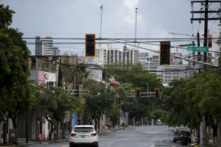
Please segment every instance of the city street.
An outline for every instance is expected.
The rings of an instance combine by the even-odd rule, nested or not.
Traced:
[[[173,134],[172,132],[173,128],[166,126],[132,126],[128,127],[124,130],[117,130],[113,132],[111,131],[112,132],[101,133],[99,136],[99,147],[150,147],[165,146],[163,147],[182,146],[180,145],[180,141],[175,142],[177,143],[172,142],[172,138]],[[59,142],[61,143],[45,144],[35,144],[27,146],[28,147],[43,147],[41,146],[48,147],[66,147],[70,146],[68,142]]]

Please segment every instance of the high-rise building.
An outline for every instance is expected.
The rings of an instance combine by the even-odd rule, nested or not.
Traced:
[[[124,49],[116,48],[112,48],[112,45],[110,44],[102,44],[97,48],[96,49],[96,57],[100,58],[103,62],[103,64],[110,63],[119,62],[123,62],[128,63],[130,62],[134,64],[137,64],[139,59],[139,50],[135,48],[128,48]]]
[[[35,54],[36,55],[59,55],[60,53],[59,47],[57,47],[53,46],[53,40],[51,36],[36,36]]]

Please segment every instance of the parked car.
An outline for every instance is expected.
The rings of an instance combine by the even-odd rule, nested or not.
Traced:
[[[158,121],[157,120],[156,125],[162,125],[163,124],[162,121]]]
[[[70,135],[69,142],[69,147],[73,147],[77,146],[86,145],[97,147],[99,146],[98,141],[98,135],[97,133],[92,125],[76,125],[72,131]]]
[[[183,127],[176,127],[174,131],[173,142],[180,141],[181,141],[181,135],[186,136],[187,136],[187,140],[191,143],[191,134],[189,128]]]

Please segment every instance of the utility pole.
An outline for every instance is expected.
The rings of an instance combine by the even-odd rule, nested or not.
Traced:
[[[221,1],[212,1],[206,0],[204,1],[191,1],[192,9],[191,13],[192,13],[191,23],[194,21],[198,21],[201,22],[201,20],[204,20],[204,47],[207,47],[208,33],[208,20],[220,20],[221,23],[220,12],[221,12],[220,9],[218,11],[214,11],[212,10],[208,11],[209,5],[209,1],[212,5],[212,3],[220,3],[221,5]],[[201,3],[201,5],[204,5],[205,9],[205,11],[193,11],[193,4],[195,3]],[[211,18],[208,18],[208,14],[211,13],[216,13],[220,16],[216,18],[215,17]],[[204,14],[204,18],[194,18],[194,13],[200,14]],[[207,54],[208,53],[204,52],[204,62],[206,62],[207,58]],[[205,69],[206,71],[206,65],[204,65]]]
[[[25,126],[26,128],[25,127],[26,131],[26,143],[28,143],[28,113],[26,111],[25,118]]]
[[[197,33],[197,46],[200,47],[200,39],[199,30]],[[201,61],[201,54],[202,53],[198,52],[198,61]],[[199,70],[199,74],[201,72],[200,68]]]
[[[135,8],[135,14],[136,12],[135,17],[135,46],[136,44],[136,39],[137,27],[137,8]]]
[[[193,50],[193,60],[195,60],[195,52]],[[192,42],[192,46],[194,46],[195,45],[193,40]],[[193,62],[193,66],[195,66],[195,62]]]
[[[208,36],[208,6],[209,8],[208,4],[208,0],[205,0],[205,14],[204,29],[204,47],[207,47],[207,42],[208,38],[207,40]],[[207,52],[204,52],[204,62],[208,61],[207,60]],[[205,67],[205,71],[206,69],[206,65],[204,65]]]
[[[192,9],[191,14],[192,12],[191,24],[193,21],[197,21],[201,22],[201,20],[204,20],[204,47],[207,47],[208,33],[208,20],[220,20],[221,22],[220,13],[220,8],[218,11],[214,11],[212,10],[208,11],[209,5],[209,1],[212,5],[212,3],[220,3],[221,5],[221,1],[212,1],[206,0],[204,1],[191,1]],[[206,142],[205,127],[205,116],[203,116],[203,121],[201,121],[200,134],[201,134],[200,137],[200,142],[201,146],[206,146]],[[193,11],[193,4],[195,3],[201,3],[201,5],[204,5],[205,9],[204,11],[200,10],[202,11]],[[214,18],[208,18],[208,13],[216,13],[220,16],[216,18],[212,17]],[[203,14],[204,14],[204,18],[194,18],[194,13]],[[203,58],[204,62],[206,63],[207,58],[207,54],[208,53],[204,52],[204,60]],[[199,33],[197,33],[198,43],[199,46]],[[205,71],[206,69],[206,64],[204,65]],[[198,52],[198,56],[200,55]],[[199,62],[199,57],[198,60]]]

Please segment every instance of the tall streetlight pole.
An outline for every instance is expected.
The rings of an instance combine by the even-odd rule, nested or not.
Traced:
[[[102,26],[102,17],[103,5],[100,6],[101,11],[101,15],[100,28],[100,48],[101,46],[101,38]]]
[[[135,8],[135,46],[136,44],[136,39],[137,27],[137,9],[139,8]]]

